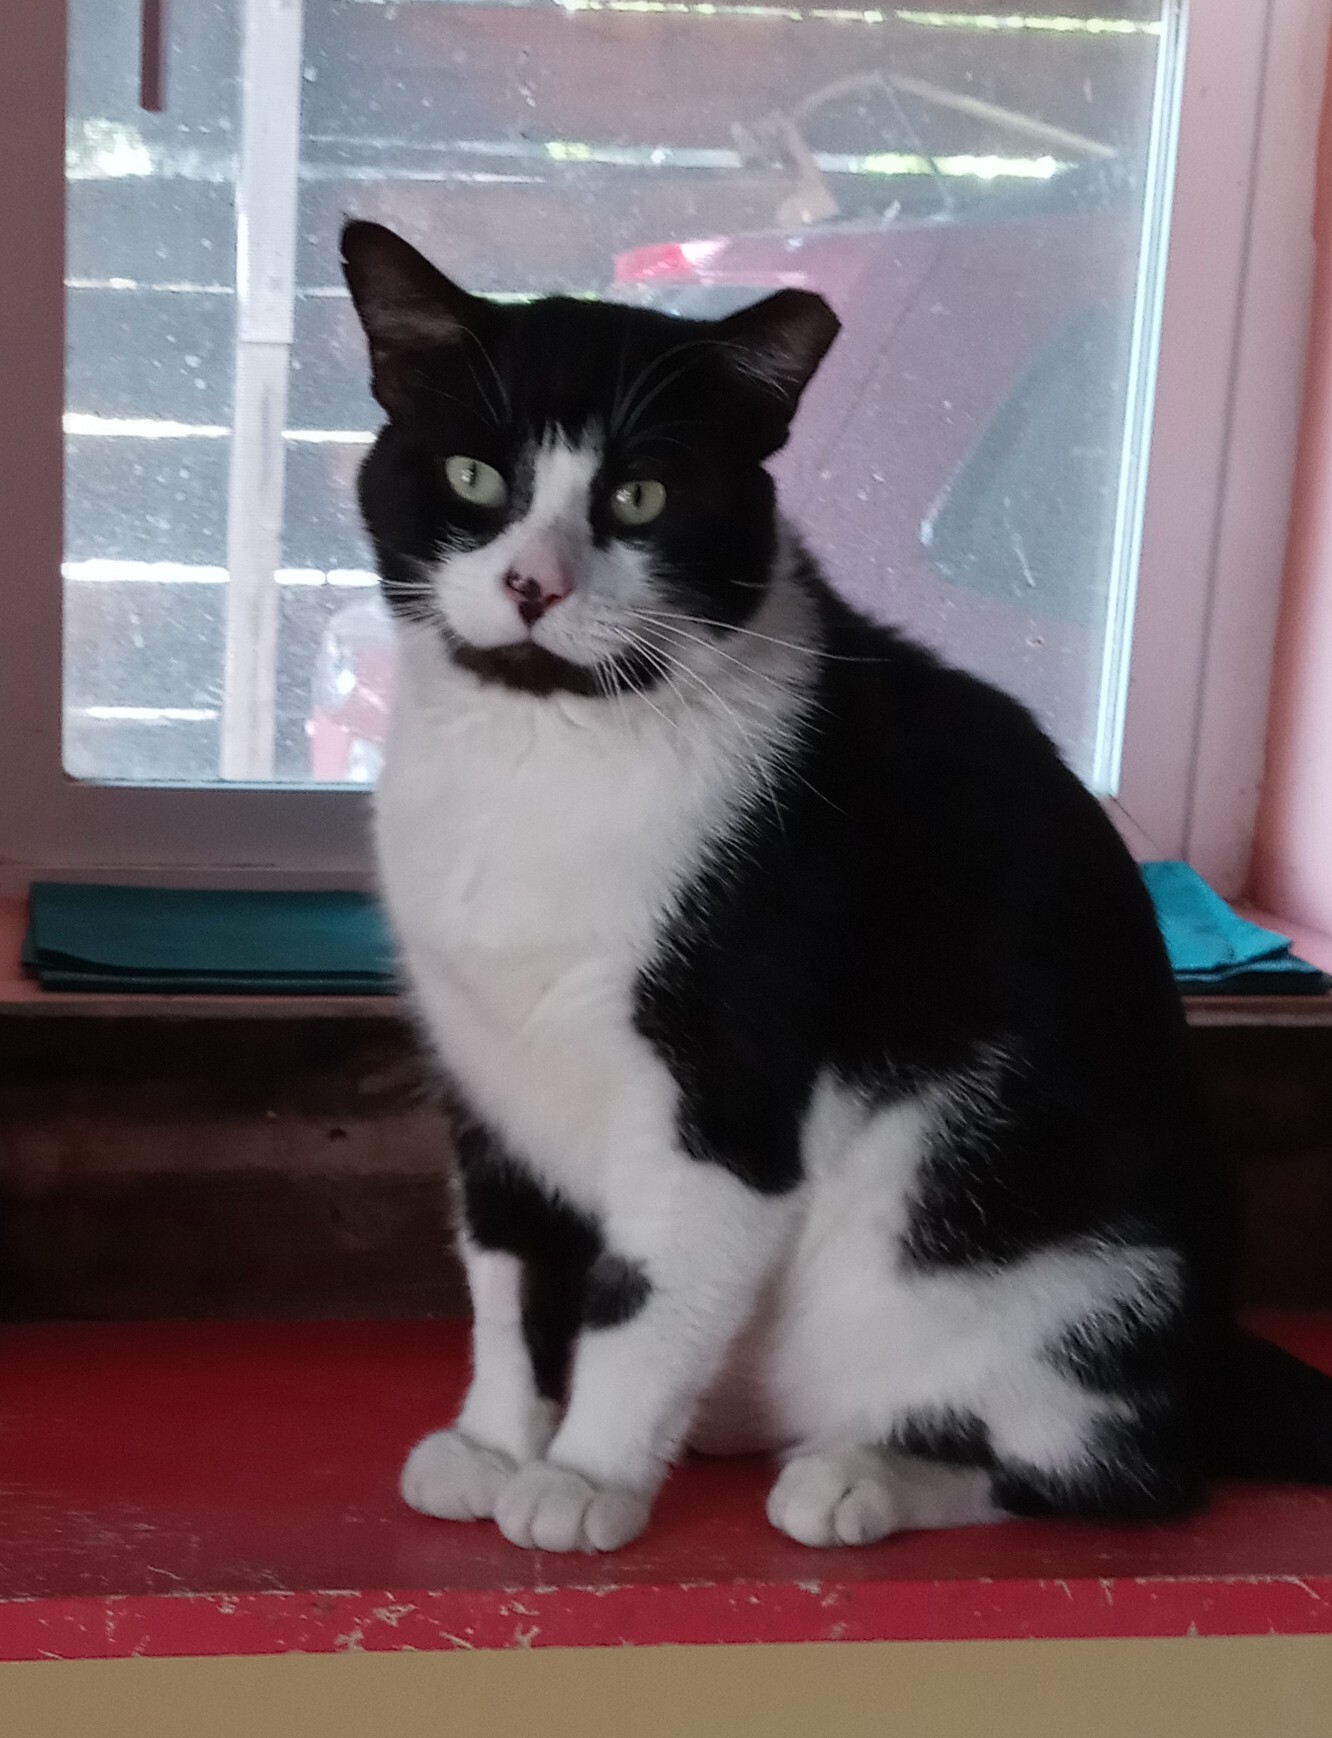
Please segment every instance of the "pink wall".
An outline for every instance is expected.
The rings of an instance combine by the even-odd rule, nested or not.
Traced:
[[[1249,893],[1256,905],[1332,936],[1332,85],[1329,81],[1319,145],[1319,178],[1315,217],[1316,262],[1306,396],[1274,673],[1265,782],[1255,841]]]

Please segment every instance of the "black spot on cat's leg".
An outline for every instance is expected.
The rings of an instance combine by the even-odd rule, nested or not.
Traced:
[[[582,1321],[586,1271],[563,1268],[549,1261],[531,1261],[526,1264],[522,1306],[522,1326],[538,1394],[547,1401],[562,1402],[566,1393],[573,1344]]]
[[[983,1421],[974,1414],[952,1411],[918,1413],[906,1418],[894,1432],[888,1446],[898,1452],[956,1467],[993,1469],[995,1461],[988,1431]]]
[[[590,1328],[611,1328],[627,1324],[642,1310],[651,1294],[652,1287],[641,1265],[609,1253],[602,1253],[594,1263],[588,1275],[582,1322]]]
[[[468,1121],[457,1128],[455,1139],[463,1216],[471,1240],[481,1249],[511,1253],[523,1263],[521,1315],[523,1332],[538,1392],[544,1400],[563,1400],[574,1338],[582,1322],[589,1275],[602,1253],[602,1238],[594,1221],[547,1191],[480,1126]]]

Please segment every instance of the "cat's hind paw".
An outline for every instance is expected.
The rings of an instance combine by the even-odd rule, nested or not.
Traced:
[[[500,1492],[516,1476],[517,1462],[501,1451],[480,1445],[456,1430],[446,1429],[432,1433],[417,1443],[408,1456],[400,1477],[400,1494],[408,1506],[423,1514],[449,1520],[475,1520],[492,1518]]]
[[[817,1547],[870,1544],[886,1536],[900,1525],[884,1458],[865,1448],[796,1456],[787,1463],[769,1494],[765,1511],[772,1525],[800,1543]]]
[[[798,1455],[788,1461],[769,1494],[766,1512],[772,1525],[799,1542],[814,1547],[869,1545],[895,1532],[922,1527],[941,1528],[992,1523],[1005,1518],[992,1501],[988,1474],[929,1463],[858,1446]]]
[[[506,1539],[518,1546],[553,1551],[611,1551],[629,1542],[645,1529],[650,1509],[650,1498],[639,1491],[597,1485],[576,1472],[547,1462],[535,1462],[521,1469],[502,1490],[493,1515]]]

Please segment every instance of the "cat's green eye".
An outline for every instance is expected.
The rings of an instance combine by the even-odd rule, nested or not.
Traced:
[[[666,499],[665,486],[656,480],[635,480],[620,485],[614,492],[611,499],[611,512],[618,522],[627,527],[641,527],[655,520],[663,510]]]
[[[482,461],[464,455],[453,455],[446,459],[444,468],[447,481],[454,492],[459,498],[473,505],[485,508],[501,507],[507,496],[507,485],[498,470]]]

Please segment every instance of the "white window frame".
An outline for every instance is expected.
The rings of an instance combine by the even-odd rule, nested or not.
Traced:
[[[1120,782],[1110,810],[1137,856],[1183,858],[1228,897],[1244,892],[1263,773],[1271,674],[1305,379],[1314,262],[1313,210],[1332,0],[1191,0],[1163,319]]]
[[[1109,809],[1138,855],[1183,857],[1229,894],[1242,889],[1260,786],[1271,665],[1303,383],[1311,288],[1314,176],[1332,0],[1191,0],[1138,593],[1133,625],[1120,784]],[[61,766],[61,645],[65,8],[54,0],[7,0],[0,18],[0,234],[10,239],[0,258],[0,895],[42,876],[252,884],[360,885],[370,874],[366,792],[228,785],[198,789],[90,785],[70,779]]]

